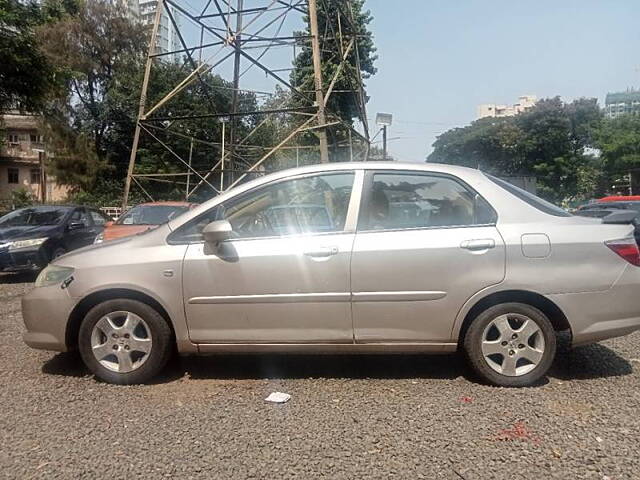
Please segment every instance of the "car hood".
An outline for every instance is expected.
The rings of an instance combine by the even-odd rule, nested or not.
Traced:
[[[43,225],[39,226],[21,226],[0,228],[0,242],[4,243],[15,240],[22,239],[29,239],[47,237],[53,235],[60,226],[54,225]]]
[[[157,225],[124,225],[114,224],[109,226],[104,229],[104,240],[106,241],[115,239],[134,235],[148,230],[157,227]]]

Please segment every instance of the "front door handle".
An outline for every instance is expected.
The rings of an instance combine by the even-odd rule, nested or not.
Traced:
[[[460,243],[461,248],[473,251],[490,249],[495,247],[495,239],[473,239],[469,240],[466,240]]]
[[[337,254],[339,250],[337,246],[331,246],[327,247],[322,247],[310,250],[304,251],[304,255],[315,258],[329,257]]]

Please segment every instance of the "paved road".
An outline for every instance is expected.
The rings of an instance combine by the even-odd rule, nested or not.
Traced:
[[[540,479],[544,478],[639,479],[640,471],[640,334],[560,354],[547,383],[531,389],[499,389],[476,384],[458,356],[355,357],[257,356],[176,360],[162,379],[154,385],[118,387],[96,382],[80,365],[75,355],[33,351],[21,343],[20,296],[33,287],[25,277],[0,276],[0,478],[270,478],[331,478]],[[293,395],[286,405],[269,405],[262,400],[273,390]]]

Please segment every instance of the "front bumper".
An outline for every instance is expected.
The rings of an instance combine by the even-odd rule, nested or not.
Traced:
[[[547,295],[549,299],[555,303],[566,315],[571,326],[573,342],[573,346],[584,345],[602,340],[626,335],[640,329],[640,268],[628,265],[615,283],[609,290],[602,292],[590,292]]]
[[[68,320],[77,300],[69,296],[68,289],[62,289],[60,284],[46,287],[36,288],[22,297],[22,315],[26,330],[22,338],[28,346],[32,348],[57,351],[67,351],[66,334]]]
[[[0,271],[19,271],[36,269],[46,265],[45,254],[41,247],[35,247],[37,248],[23,249],[11,251],[7,249],[0,251]]]

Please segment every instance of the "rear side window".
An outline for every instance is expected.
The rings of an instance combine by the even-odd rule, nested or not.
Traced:
[[[377,230],[482,225],[496,223],[496,214],[489,204],[475,192],[453,178],[426,173],[422,174],[411,172],[380,172],[374,173],[368,187],[360,219],[359,230]]]
[[[570,217],[572,215],[563,209],[524,190],[496,177],[490,175],[486,175],[489,179],[521,200],[540,211],[547,214],[560,217]]]

